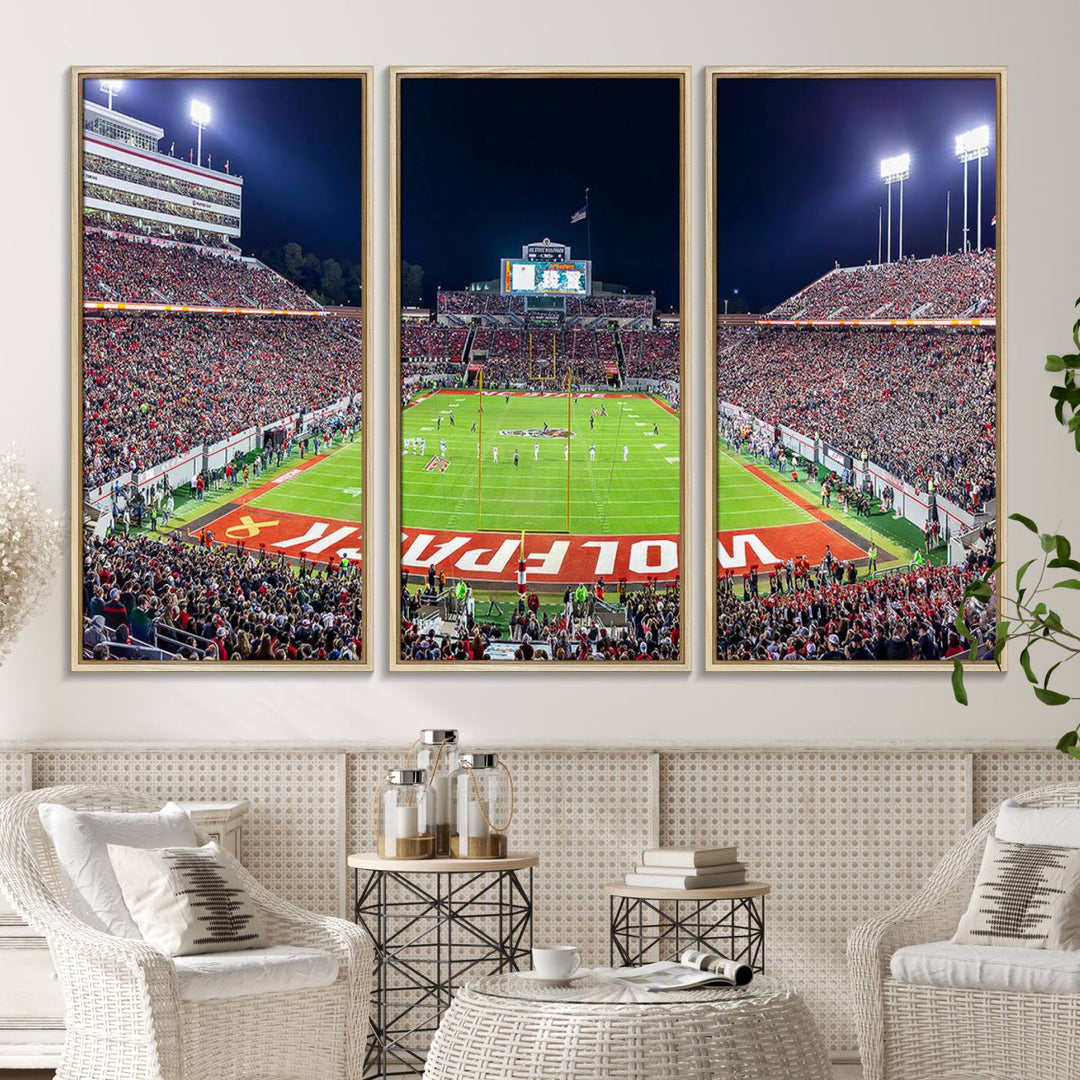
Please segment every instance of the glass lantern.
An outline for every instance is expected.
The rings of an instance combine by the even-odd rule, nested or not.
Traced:
[[[428,785],[425,772],[420,769],[399,769],[391,771],[376,791],[376,814],[375,827],[379,857],[391,859],[424,859],[433,857],[435,850],[435,833],[436,797]]]
[[[510,772],[494,753],[462,753],[459,757],[460,767],[454,779],[456,802],[456,830],[451,839],[452,856],[463,858],[488,859],[505,858],[508,850],[507,835],[514,813],[514,793]]]
[[[434,821],[435,827],[435,856],[447,858],[450,854],[450,840],[455,812],[455,805],[451,795],[452,778],[459,768],[459,758],[458,731],[451,729],[425,729],[420,732],[420,737],[415,756],[417,768],[424,770],[428,778],[428,785],[435,797]]]

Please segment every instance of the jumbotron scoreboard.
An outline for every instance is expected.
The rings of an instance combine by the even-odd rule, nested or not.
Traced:
[[[556,262],[521,259],[503,259],[500,278],[500,292],[504,295],[591,296],[591,263],[587,261],[570,261]]]

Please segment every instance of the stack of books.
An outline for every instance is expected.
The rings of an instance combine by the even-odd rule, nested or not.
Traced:
[[[625,883],[630,886],[688,890],[745,884],[747,880],[746,864],[737,860],[736,847],[687,846],[648,849],[643,851],[641,859],[635,870],[625,875]]]

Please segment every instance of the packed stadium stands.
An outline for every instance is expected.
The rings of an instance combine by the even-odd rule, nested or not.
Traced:
[[[319,306],[299,288],[262,264],[234,256],[213,254],[198,247],[152,243],[88,229],[84,233],[84,299],[97,300],[305,310],[316,310]]]
[[[242,205],[240,193],[224,190],[138,167],[129,162],[120,161],[90,152],[84,152],[83,167],[92,180],[94,175],[123,181],[144,186],[151,186],[159,190],[169,192],[193,199],[211,199],[216,203],[238,208]]]
[[[480,618],[456,636],[420,632],[414,624],[424,586],[411,592],[406,584],[402,590],[401,659],[449,662],[483,660],[490,645],[510,641],[514,647],[513,659],[540,661],[666,661],[679,659],[680,623],[680,590],[678,583],[654,583],[628,592],[619,606],[625,614],[625,627],[605,626],[600,618],[572,615],[569,587],[563,599],[568,611],[555,619],[541,618],[527,607],[521,608],[511,617],[509,633]]]
[[[996,254],[991,248],[981,251],[849,268],[836,268],[768,313],[771,318],[821,319],[935,317],[990,317],[995,314]]]
[[[299,577],[283,556],[269,557],[247,550],[138,536],[130,539],[114,536],[106,539],[90,538],[84,550],[83,591],[83,645],[86,658],[106,660],[157,658],[156,648],[178,660],[228,661],[355,660],[363,655],[361,577],[358,571],[307,566]]]
[[[297,411],[322,408],[361,389],[362,339],[359,321],[331,318],[279,318],[252,316],[153,315],[145,314],[87,318],[84,323],[84,484],[89,487],[107,483],[134,466],[141,469],[166,460],[201,442],[212,442],[257,424],[270,424]]]
[[[84,226],[88,229],[100,229],[138,236],[210,247],[221,247],[230,251],[236,250],[230,243],[228,237],[222,234],[173,223],[167,223],[141,217],[137,208],[131,207],[131,214],[109,211],[88,207],[83,212]]]
[[[964,606],[966,626],[978,640],[981,657],[992,653],[995,630],[994,611],[977,602],[962,600],[967,583],[992,563],[993,554],[983,555],[971,566],[913,567],[843,585],[822,567],[793,591],[755,595],[728,574],[721,574],[716,585],[718,658],[722,660],[797,661],[887,660],[895,661],[947,659],[966,650],[953,625],[957,611]],[[846,567],[839,563],[835,568],[842,579]]]
[[[924,491],[934,478],[938,492],[973,510],[995,496],[995,455],[996,376],[994,333],[969,331],[858,329],[721,329],[717,380],[719,400],[740,406],[767,423],[783,423],[805,434],[819,433],[825,442],[857,458],[865,451],[871,460]]]

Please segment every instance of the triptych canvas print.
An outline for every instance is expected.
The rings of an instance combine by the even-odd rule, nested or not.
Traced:
[[[73,72],[73,550],[72,656],[75,670],[176,670],[209,660],[239,670],[371,670],[373,633],[384,634],[391,671],[692,669],[692,555],[691,73],[691,69],[391,69],[388,207],[372,211],[372,69],[265,70],[81,69]],[[980,659],[992,654],[996,607],[964,596],[965,586],[1002,558],[1001,231],[1004,150],[1003,71],[707,70],[705,74],[705,518],[705,669],[917,669],[965,651],[960,625],[976,637]],[[372,628],[372,557],[388,559],[389,626]],[[374,468],[389,470],[389,527],[369,529]],[[389,228],[388,291],[372,283],[372,230]],[[389,374],[389,438],[371,436],[387,414],[371,398],[373,363]],[[388,356],[371,353],[376,295],[388,297]]]

